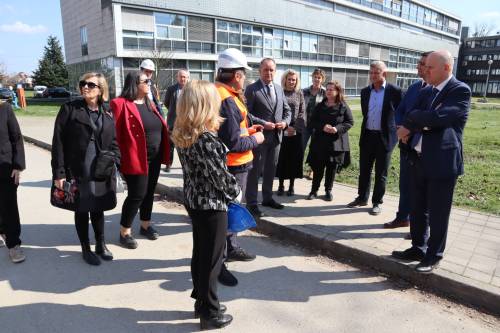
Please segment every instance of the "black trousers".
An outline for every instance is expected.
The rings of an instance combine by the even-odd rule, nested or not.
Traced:
[[[442,257],[444,252],[446,243],[449,219],[451,209],[454,190],[457,178],[441,179],[440,180],[430,179],[425,175],[421,159],[414,152],[410,161],[410,185],[411,193],[410,231],[412,238],[412,246],[417,247],[426,252],[425,258],[430,260]],[[430,228],[430,236],[427,241],[427,231],[428,225]]]
[[[139,209],[140,219],[146,221],[151,220],[152,207],[153,207],[154,192],[157,184],[160,172],[161,166],[159,155],[158,157],[149,163],[148,171],[148,175],[124,175],[127,186],[128,193],[123,205],[120,223],[124,228],[130,228]]]
[[[332,190],[333,184],[335,177],[335,173],[337,168],[337,164],[329,162],[325,160],[325,161],[320,164],[314,164],[314,167],[312,167],[313,172],[313,176],[311,192],[318,192],[319,188],[324,175],[325,175],[325,182],[324,186],[325,188],[325,192],[329,192]]]
[[[200,315],[208,317],[218,313],[220,307],[217,292],[217,279],[220,272],[223,259],[223,255],[226,241],[227,221],[227,212],[223,211],[207,210],[194,210],[187,208],[188,213],[192,221],[193,231],[193,248],[191,264],[191,272],[193,284],[193,290],[191,296],[199,302],[200,306]]]
[[[368,201],[371,184],[371,175],[374,164],[375,166],[375,182],[372,197],[372,204],[379,204],[383,203],[383,198],[386,188],[387,175],[391,157],[391,151],[387,151],[383,142],[382,141],[380,132],[378,131],[365,130],[366,134],[363,141],[360,145],[360,171],[358,183],[358,198],[363,201]]]
[[[104,212],[100,211],[101,212],[75,212],[74,221],[75,219],[75,225],[79,239],[80,243],[85,244],[90,244],[89,237],[88,227],[89,217],[90,213],[90,218],[94,231],[96,242],[100,241],[104,241]]]
[[[169,138],[169,145],[170,149],[169,153],[170,159],[169,165],[170,167],[173,163],[175,154],[174,155],[175,147],[175,146],[173,142],[170,138],[170,135]],[[170,132],[168,133],[172,133],[173,129],[168,131]]]
[[[6,236],[6,245],[9,249],[21,244],[20,236],[21,232],[20,218],[19,215],[17,199],[17,191],[18,185],[15,184],[13,178],[10,177],[6,178],[0,178],[0,226],[3,230],[2,231]]]

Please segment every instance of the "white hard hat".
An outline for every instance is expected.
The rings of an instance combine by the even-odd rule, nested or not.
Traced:
[[[141,62],[140,67],[141,69],[145,69],[153,71],[155,70],[155,66],[153,61],[149,59],[146,59]]]
[[[229,48],[221,52],[218,56],[218,61],[217,68],[229,69],[244,68],[251,71],[251,67],[248,66],[246,57],[240,50],[233,48]]]

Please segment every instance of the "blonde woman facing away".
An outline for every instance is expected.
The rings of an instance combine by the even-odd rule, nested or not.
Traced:
[[[232,316],[224,314],[226,307],[219,304],[217,293],[217,278],[221,268],[226,238],[227,226],[227,204],[238,197],[241,191],[234,176],[229,173],[226,164],[226,155],[228,150],[216,135],[218,129],[222,119],[219,115],[221,101],[218,93],[214,85],[206,81],[199,81],[195,80],[186,84],[177,106],[177,114],[172,139],[177,148],[183,171],[184,183],[184,204],[192,221],[193,229],[193,251],[191,265],[191,270],[193,286],[191,297],[195,299],[195,317],[200,317],[200,325],[202,329],[219,328],[228,325],[232,320]]]

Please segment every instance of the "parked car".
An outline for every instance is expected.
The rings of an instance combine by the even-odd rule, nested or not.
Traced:
[[[65,98],[77,96],[79,95],[75,93],[68,91],[66,88],[62,87],[50,87],[46,89],[45,89],[43,93],[43,97],[46,98]]]
[[[12,98],[12,91],[7,88],[0,88],[0,99],[4,100],[8,100]]]
[[[36,85],[38,86],[34,86],[34,95],[32,95],[36,98],[43,97],[43,93],[47,88],[46,86],[40,85]]]

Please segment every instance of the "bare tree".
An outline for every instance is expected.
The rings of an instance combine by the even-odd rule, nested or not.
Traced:
[[[0,61],[0,83],[2,84],[6,83],[5,81],[7,80],[8,76],[7,72],[7,68],[5,64],[4,63]]]
[[[481,22],[476,22],[474,25],[474,31],[472,35],[474,37],[483,37],[487,36],[492,35],[495,30],[495,24],[491,23]]]
[[[172,51],[159,48],[154,49],[146,51],[141,54],[141,61],[145,59],[151,59],[155,65],[155,71],[154,80],[160,95],[164,95],[163,94],[171,83],[171,77],[164,72],[171,73],[170,69],[172,68]],[[163,70],[167,69],[167,71]]]

